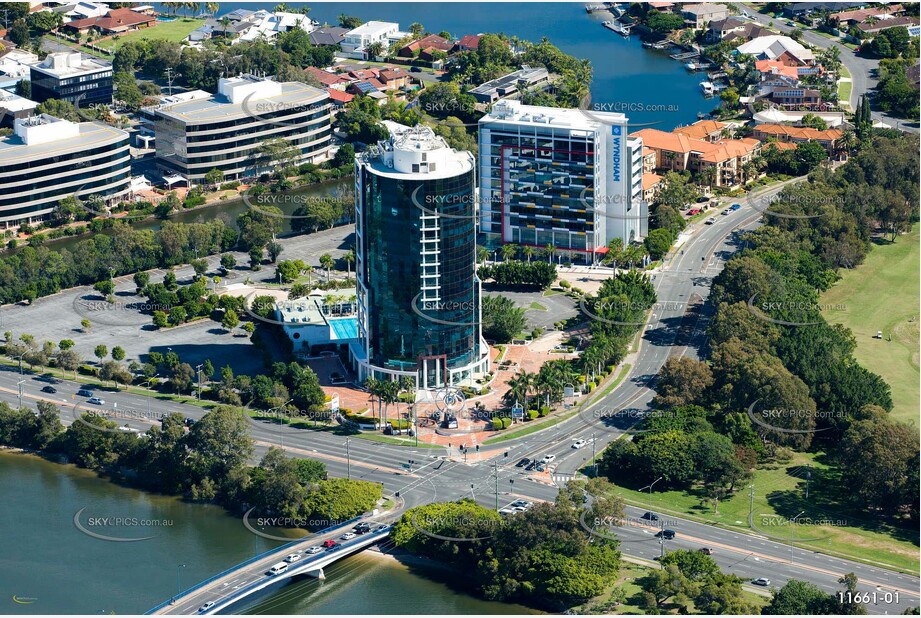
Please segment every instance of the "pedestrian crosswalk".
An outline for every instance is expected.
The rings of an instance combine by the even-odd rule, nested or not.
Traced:
[[[554,483],[558,485],[562,485],[571,480],[575,479],[576,474],[567,474],[562,473],[558,474],[552,474],[551,477]]]

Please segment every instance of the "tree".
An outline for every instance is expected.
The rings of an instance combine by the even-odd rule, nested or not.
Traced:
[[[658,408],[665,408],[689,404],[700,403],[705,399],[704,395],[712,385],[714,380],[712,371],[707,363],[687,357],[671,357],[663,364],[655,384],[656,396],[652,404]]]
[[[112,358],[116,361],[122,361],[126,357],[126,353],[124,349],[120,346],[116,346],[112,348],[111,354]]]
[[[108,355],[108,348],[102,344],[98,344],[94,350],[94,354],[100,361]]]
[[[355,154],[355,150],[353,144],[346,143],[339,147],[331,163],[332,167],[340,167],[354,164]]]
[[[345,14],[340,14],[338,17],[338,22],[341,27],[351,30],[356,28],[364,23],[360,18],[353,16],[349,16]]]
[[[106,361],[100,366],[99,373],[99,378],[104,381],[110,381],[115,382],[116,386],[120,383],[126,385],[131,383],[132,379],[131,373],[125,368],[115,361]]]
[[[657,260],[662,258],[669,250],[674,240],[672,234],[668,229],[652,229],[643,241],[651,257]]]
[[[508,343],[519,333],[523,331],[526,325],[525,310],[517,307],[511,299],[505,296],[491,296],[487,295],[482,298],[482,327],[483,335],[486,339],[500,343]]]
[[[234,255],[230,254],[223,254],[220,259],[220,263],[223,268],[228,270],[233,269],[236,265],[236,259]]]
[[[825,593],[814,584],[798,580],[792,579],[786,582],[782,588],[772,590],[771,602],[762,610],[762,614],[769,615],[825,615],[837,613],[837,597]]]
[[[667,33],[680,28],[684,27],[684,21],[681,15],[670,13],[663,13],[652,10],[647,15],[646,25],[654,31],[658,33]]]
[[[248,431],[248,422],[240,410],[225,406],[221,406],[208,413],[191,427],[188,437],[188,446],[191,451],[189,461],[194,480],[208,478],[220,481],[228,477],[231,471],[238,470],[246,465],[254,450],[254,445]]]
[[[180,363],[172,371],[169,381],[175,392],[180,394],[185,391],[189,391],[192,387],[195,376],[194,369],[187,363]]]
[[[327,277],[327,281],[331,280],[330,279],[330,272],[335,263],[332,257],[328,254],[322,254],[319,259],[320,264],[326,271]]]
[[[236,312],[231,309],[225,310],[225,312],[223,317],[221,321],[222,326],[225,330],[230,331],[237,327],[239,324],[239,318]]]
[[[668,172],[663,181],[664,185],[659,194],[657,200],[658,203],[668,205],[675,209],[680,209],[688,204],[692,203],[697,197],[697,190],[689,184],[688,177],[676,172]]]
[[[275,263],[279,255],[283,252],[284,248],[281,244],[273,240],[267,244],[266,249],[269,257],[270,263]]]
[[[30,44],[30,35],[28,26],[25,19],[18,19],[13,22],[12,27],[9,32],[9,39],[18,46],[24,49],[28,49]]]
[[[660,565],[666,568],[670,565],[675,565],[682,574],[691,581],[700,581],[719,572],[719,567],[711,556],[699,551],[689,550],[679,550],[668,552],[660,561]]]
[[[211,189],[214,190],[224,181],[224,175],[223,171],[217,168],[213,168],[207,172],[204,179]]]
[[[637,583],[648,596],[647,609],[654,609],[659,608],[667,601],[674,598],[679,605],[686,605],[694,590],[693,585],[680,571],[676,565],[672,564],[662,569],[653,569],[644,577],[637,579]]]

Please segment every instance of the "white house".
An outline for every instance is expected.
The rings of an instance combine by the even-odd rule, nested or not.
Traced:
[[[366,58],[365,48],[375,43],[379,42],[387,46],[392,38],[400,32],[398,23],[375,21],[370,21],[346,33],[344,39],[340,44],[343,54],[348,57],[362,59]]]

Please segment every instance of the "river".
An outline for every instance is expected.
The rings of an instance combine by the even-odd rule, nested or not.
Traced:
[[[116,485],[88,471],[55,463],[33,456],[0,451],[0,494],[6,504],[0,541],[0,579],[5,596],[0,599],[0,614],[140,614],[172,596],[179,586],[186,588],[279,544],[248,532],[240,520],[218,507],[186,503],[176,498],[154,495]],[[327,580],[302,579],[234,610],[241,613],[314,614],[377,614],[381,613],[488,614],[529,613],[527,607],[483,601],[453,589],[441,581],[419,575],[393,559],[365,552],[326,568]],[[154,538],[131,542],[100,540],[78,530],[73,518],[82,509],[77,521],[89,532],[122,539]],[[116,524],[104,518],[123,518]]]

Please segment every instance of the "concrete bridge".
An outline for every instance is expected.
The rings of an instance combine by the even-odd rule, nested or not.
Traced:
[[[324,567],[386,539],[391,529],[390,524],[371,518],[357,518],[302,538],[254,557],[186,590],[145,613],[147,615],[210,615],[226,609],[268,587],[282,585],[294,577],[307,576],[324,579]],[[300,559],[288,565],[285,572],[274,575],[269,572],[271,566],[284,561],[286,555],[300,553]],[[371,531],[347,540],[341,538],[361,521],[365,521],[371,527]],[[305,550],[312,546],[322,546],[324,551],[314,554],[307,554]],[[334,541],[338,546],[328,549],[322,545],[328,541]]]

